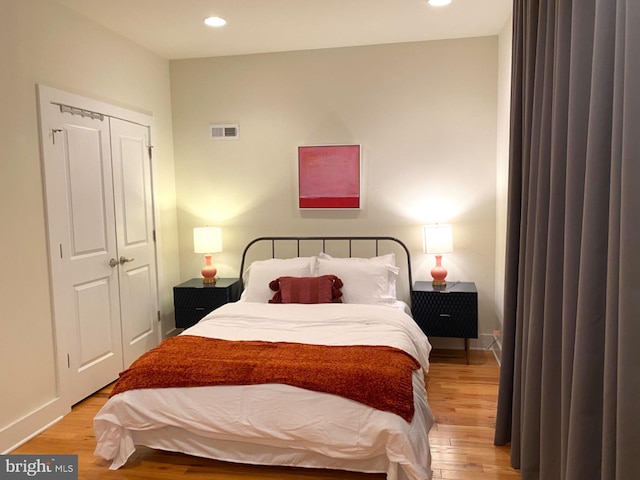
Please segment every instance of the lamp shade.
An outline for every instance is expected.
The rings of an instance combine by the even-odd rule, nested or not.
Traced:
[[[452,226],[449,224],[437,224],[433,225],[423,226],[424,248],[425,253],[430,254],[441,254],[448,253],[453,251],[452,230]]]
[[[194,243],[194,253],[216,253],[222,251],[222,243],[221,228],[217,227],[197,227],[193,229]]]

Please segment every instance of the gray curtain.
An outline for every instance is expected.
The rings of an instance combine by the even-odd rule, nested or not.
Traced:
[[[503,350],[495,439],[497,446],[511,443],[512,465],[521,470],[522,480],[640,480],[640,0],[514,0],[511,134]]]

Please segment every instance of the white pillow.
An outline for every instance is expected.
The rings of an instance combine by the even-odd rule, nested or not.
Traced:
[[[359,257],[353,257],[339,258],[333,257],[323,252],[318,255],[319,259],[350,263],[373,263],[394,266],[396,265],[395,260],[395,254],[391,253],[379,256],[367,258]],[[396,287],[396,283],[397,273],[389,282],[389,289],[387,294],[395,299],[397,298]]]
[[[274,293],[269,287],[270,282],[282,276],[308,277],[314,274],[317,257],[296,257],[288,259],[271,259],[253,262],[243,275],[244,287],[240,300],[250,302],[266,303],[273,297]]]
[[[390,283],[394,283],[400,270],[392,265],[373,262],[344,261],[328,260],[324,258],[318,258],[318,275],[335,275],[343,281],[342,296],[343,303],[358,304],[388,304],[396,301],[395,296],[389,295]]]
[[[331,256],[322,251],[318,256],[318,258],[329,260],[345,261],[358,262],[371,262],[391,265],[395,267],[395,254],[391,253],[379,256],[367,258],[361,257],[344,257],[339,258]]]

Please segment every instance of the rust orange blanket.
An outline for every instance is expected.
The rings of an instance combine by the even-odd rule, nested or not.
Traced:
[[[185,335],[165,339],[161,344],[143,355],[122,373],[112,392],[112,396],[130,389],[204,386],[217,385],[244,385],[274,383],[285,384],[311,390],[338,395],[377,409],[394,413],[410,422],[414,414],[412,379],[412,371],[420,368],[419,363],[406,352],[392,347],[380,346],[328,346],[281,342],[247,341],[232,341]]]

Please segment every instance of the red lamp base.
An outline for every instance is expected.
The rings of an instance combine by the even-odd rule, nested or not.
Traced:
[[[206,253],[205,258],[206,265],[201,269],[201,273],[203,277],[203,283],[208,284],[213,284],[217,282],[215,277],[217,273],[217,269],[212,265],[211,261],[212,255]]]
[[[434,286],[446,286],[446,282],[447,270],[443,267],[441,263],[442,259],[442,255],[436,255],[436,264],[431,271],[431,275],[433,279],[432,284]]]

